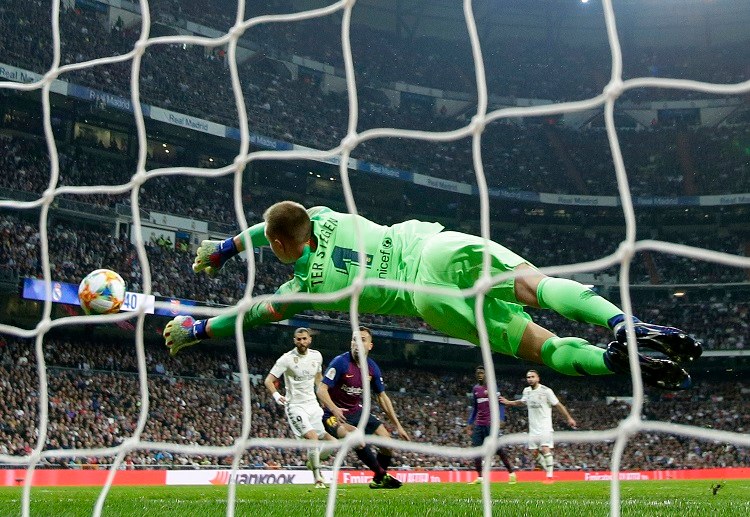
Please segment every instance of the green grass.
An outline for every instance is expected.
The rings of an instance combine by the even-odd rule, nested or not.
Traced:
[[[729,480],[717,495],[712,495],[710,481],[647,481],[622,483],[622,516],[647,516],[731,516],[750,515],[750,480]],[[371,490],[365,486],[341,486],[338,490],[336,515],[343,516],[482,516],[481,487],[456,484],[411,484],[397,490]],[[493,515],[502,516],[567,517],[604,516],[609,514],[609,482],[559,482],[552,485],[538,483],[492,484]],[[220,516],[226,513],[227,487],[113,487],[107,499],[103,516],[178,516],[185,517]],[[300,485],[274,486],[243,486],[237,486],[236,516],[284,517],[324,515],[328,491]],[[32,489],[31,516],[90,516],[100,489],[95,488],[44,488]],[[21,493],[20,488],[0,488],[0,516],[21,515]]]

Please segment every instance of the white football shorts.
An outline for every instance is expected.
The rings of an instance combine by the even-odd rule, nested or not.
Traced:
[[[286,411],[287,418],[295,437],[300,438],[312,430],[317,434],[318,438],[322,438],[326,432],[324,428],[322,420],[323,414],[323,409],[316,404],[314,405],[297,405],[287,406]]]
[[[554,448],[554,444],[553,437],[552,433],[546,433],[542,434],[528,434],[528,449],[533,450],[538,449],[541,447],[545,447]]]

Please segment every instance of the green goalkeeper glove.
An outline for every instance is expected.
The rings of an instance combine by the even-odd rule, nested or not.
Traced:
[[[175,356],[181,349],[198,344],[201,340],[195,337],[195,325],[202,322],[196,322],[191,316],[177,316],[166,325],[163,332],[163,336],[165,339],[165,344],[169,349],[170,356]]]
[[[204,270],[210,277],[215,277],[225,262],[239,253],[232,237],[222,241],[203,240],[197,251],[193,266],[194,272],[198,273]]]

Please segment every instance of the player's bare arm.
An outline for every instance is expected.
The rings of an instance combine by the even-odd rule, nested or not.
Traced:
[[[387,392],[382,392],[377,395],[377,400],[380,407],[386,414],[391,422],[395,425],[400,438],[407,441],[410,441],[410,437],[401,424],[397,416],[392,402],[386,393]]]
[[[576,429],[577,427],[577,422],[572,417],[566,407],[562,403],[558,403],[555,407],[556,407],[562,416],[566,419],[568,424],[571,428]]]
[[[517,407],[525,405],[524,401],[520,399],[516,400],[509,400],[502,396],[498,398],[499,402],[507,406],[513,407]]]
[[[328,386],[324,383],[320,382],[318,386],[317,394],[318,400],[322,403],[324,407],[328,409],[335,418],[340,422],[346,423],[346,418],[343,412],[332,400],[328,390]]]
[[[270,373],[269,373],[264,380],[264,384],[266,388],[275,400],[277,404],[281,405],[285,405],[287,401],[285,396],[281,395],[281,393],[277,390],[276,386],[279,381],[277,377]]]
[[[317,372],[315,378],[314,385],[314,389],[317,395],[318,390],[319,390],[322,383],[322,372]]]

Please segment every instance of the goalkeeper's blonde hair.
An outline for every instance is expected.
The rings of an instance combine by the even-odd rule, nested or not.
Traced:
[[[276,239],[292,241],[297,244],[306,242],[310,239],[312,226],[310,218],[305,208],[301,204],[291,201],[282,201],[272,205],[265,211],[263,216],[266,223],[266,234]]]

